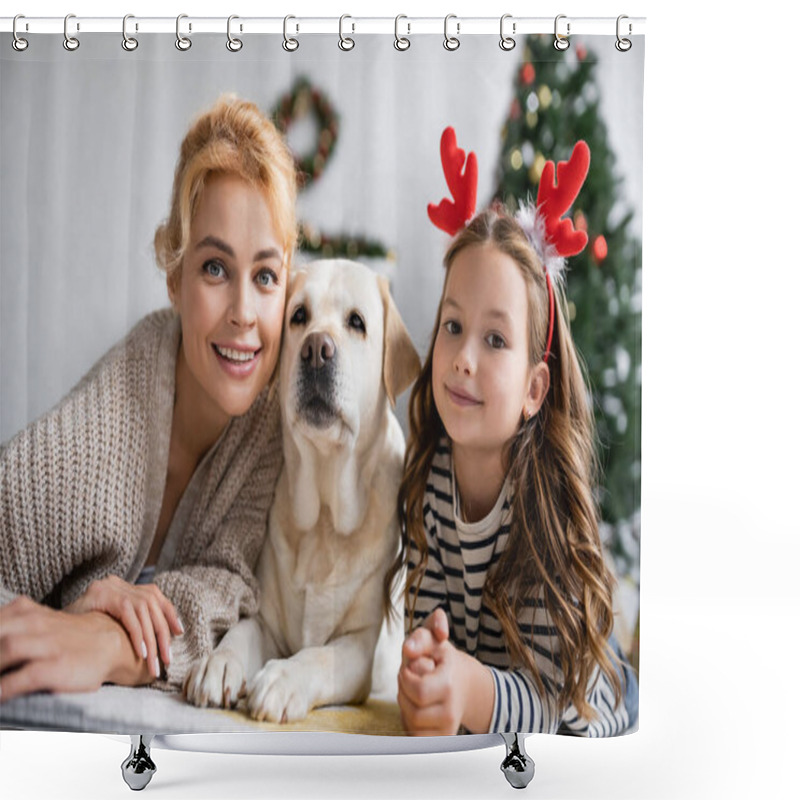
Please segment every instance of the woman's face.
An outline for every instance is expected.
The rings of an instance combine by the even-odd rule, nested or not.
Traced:
[[[180,357],[184,357],[190,379],[193,405],[216,422],[246,413],[273,375],[279,353],[286,292],[287,276],[283,249],[276,234],[268,203],[259,191],[234,174],[213,175],[206,181],[191,227],[189,243],[179,276],[170,283],[170,296],[181,318],[182,337]]]

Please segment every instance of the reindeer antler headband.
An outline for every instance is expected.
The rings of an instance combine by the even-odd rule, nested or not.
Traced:
[[[556,280],[562,280],[566,257],[579,254],[587,244],[588,236],[584,231],[575,230],[571,219],[562,218],[574,201],[587,176],[590,162],[590,151],[585,141],[581,140],[574,147],[569,162],[559,162],[557,168],[552,161],[547,161],[542,172],[536,204],[529,201],[521,204],[515,218],[542,262],[545,273],[549,304],[549,317],[547,341],[543,360],[547,362],[552,344],[555,310],[555,300],[551,277]],[[455,130],[449,126],[442,134],[440,148],[443,170],[453,200],[443,199],[438,205],[428,204],[428,214],[433,224],[453,236],[470,221],[475,211],[477,192],[477,159],[473,151],[467,155],[457,147]]]
[[[433,224],[453,236],[471,219],[475,212],[477,192],[477,158],[474,152],[470,152],[465,161],[465,151],[457,147],[455,130],[451,127],[447,127],[442,134],[440,145],[440,152],[443,169],[448,187],[453,197],[453,202],[445,198],[438,205],[428,204],[428,214]]]

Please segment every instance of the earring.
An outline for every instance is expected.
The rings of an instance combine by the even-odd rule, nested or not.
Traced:
[[[533,414],[529,409],[525,408],[524,410],[523,408],[523,416],[526,423],[529,422],[533,415]]]

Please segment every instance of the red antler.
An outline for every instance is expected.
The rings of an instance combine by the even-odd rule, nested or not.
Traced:
[[[559,255],[566,257],[575,255],[582,251],[588,240],[586,232],[574,230],[571,219],[561,219],[575,199],[588,173],[590,158],[590,151],[585,141],[581,140],[577,142],[568,162],[559,162],[556,171],[553,161],[546,162],[541,177],[537,199],[537,205],[545,218],[545,230],[548,241],[554,245]]]
[[[442,166],[448,186],[454,201],[444,198],[438,205],[428,204],[428,214],[433,224],[451,235],[455,235],[474,214],[477,194],[477,159],[474,152],[470,152],[465,161],[465,152],[457,147],[455,130],[451,127],[447,127],[442,134],[440,146]]]

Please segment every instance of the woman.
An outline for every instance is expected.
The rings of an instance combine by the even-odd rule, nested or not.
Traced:
[[[179,687],[192,661],[211,650],[222,633],[241,616],[257,612],[256,582],[252,571],[265,535],[267,515],[282,462],[279,409],[269,389],[278,358],[287,282],[296,235],[295,215],[296,177],[291,153],[270,121],[254,105],[226,96],[196,121],[184,139],[176,171],[169,219],[155,233],[158,265],[165,271],[172,308],[148,315],[82,379],[57,407],[2,446],[0,456],[0,701],[35,691],[87,691],[109,682],[127,685],[150,683],[159,675]]]

